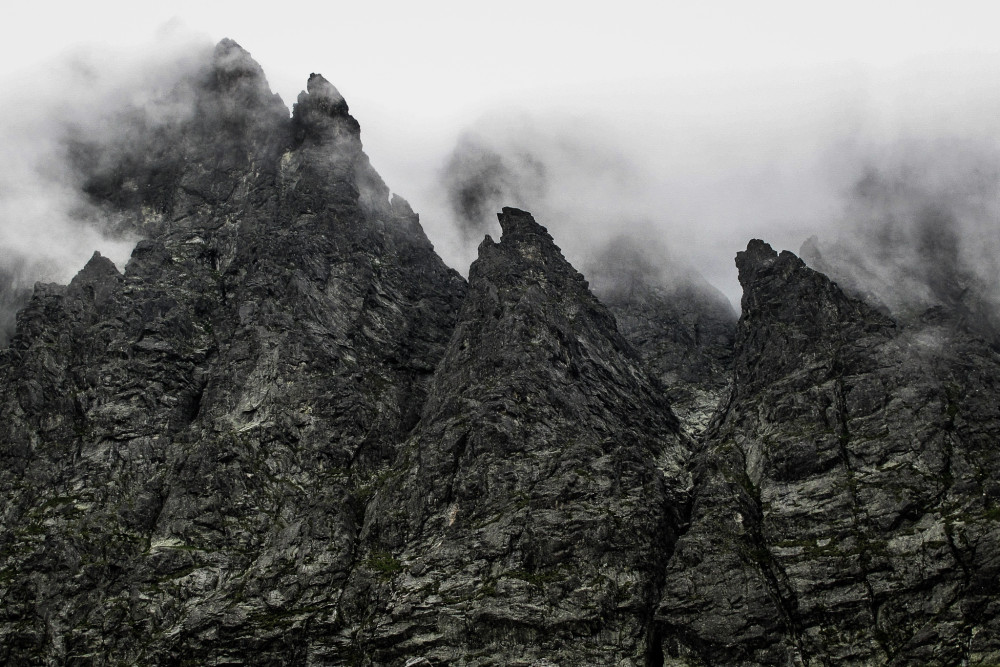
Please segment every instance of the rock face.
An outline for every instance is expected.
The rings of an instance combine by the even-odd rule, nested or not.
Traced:
[[[639,359],[619,333],[609,312],[594,298],[582,276],[567,263],[545,229],[524,212],[506,207],[499,216],[503,234],[499,244],[487,237],[470,272],[469,289],[454,334],[434,378],[422,418],[399,464],[388,471],[385,483],[366,512],[363,540],[368,550],[367,568],[356,572],[348,604],[359,620],[374,613],[375,620],[361,630],[359,648],[380,665],[420,653],[437,664],[553,661],[560,664],[641,664],[660,649],[649,641],[663,558],[673,548],[686,499],[688,446],[659,386],[646,375]]]
[[[656,618],[665,626],[664,652],[682,664],[977,664],[997,660],[998,499],[1000,460],[995,444],[1000,422],[997,397],[1000,360],[983,342],[932,320],[905,330],[874,309],[843,294],[834,284],[787,251],[779,255],[757,240],[736,258],[744,293],[731,395],[707,434],[696,468],[696,494],[689,528],[668,565],[667,586]]]
[[[198,112],[156,159],[137,166],[131,187],[120,188],[121,169],[98,175],[89,187],[148,238],[138,245],[123,275],[104,258],[95,257],[68,287],[40,286],[22,314],[2,368],[0,451],[2,457],[0,662],[69,661],[97,653],[112,661],[147,664],[253,655],[258,662],[283,662],[304,654],[298,636],[306,618],[320,624],[337,616],[336,603],[353,559],[369,475],[397,450],[418,417],[429,377],[445,349],[466,287],[463,279],[439,260],[406,203],[389,195],[361,150],[357,124],[331,85],[313,75],[292,116],[269,92],[259,68],[235,43],[223,42],[199,86]]]
[[[531,214],[506,207],[500,215],[502,238],[483,241],[467,282],[440,261],[406,201],[391,195],[363,153],[358,125],[335,86],[313,73],[290,116],[247,53],[227,39],[195,78],[193,112],[113,150],[81,139],[73,154],[89,195],[122,229],[143,237],[123,271],[97,253],[67,286],[38,284],[18,316],[9,347],[0,351],[0,664],[488,665],[493,664],[990,664],[1000,661],[1000,453],[1000,357],[944,305],[900,322],[853,297],[791,255],[754,240],[737,259],[745,292],[738,325],[721,298],[696,282],[677,288],[646,278],[594,293]]]
[[[16,312],[26,306],[31,296],[31,289],[23,284],[17,274],[16,266],[0,267],[0,347],[6,347],[16,328]]]
[[[615,316],[621,333],[637,350],[647,366],[665,387],[672,407],[688,434],[697,435],[705,428],[729,387],[737,317],[727,299],[691,268],[682,266],[663,266],[662,261],[651,256],[649,249],[630,239],[618,239],[608,245],[587,270],[595,292]]]

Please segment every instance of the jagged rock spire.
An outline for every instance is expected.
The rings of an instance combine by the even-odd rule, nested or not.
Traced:
[[[738,327],[733,389],[716,424],[709,431],[698,463],[699,479],[689,530],[680,540],[668,570],[658,617],[664,626],[664,655],[720,664],[810,664],[815,661],[870,663],[974,662],[997,652],[996,635],[963,634],[996,592],[1000,558],[980,559],[979,538],[997,531],[990,519],[991,493],[977,471],[989,470],[988,480],[1000,473],[1000,457],[983,436],[1000,428],[995,396],[1000,361],[985,344],[938,325],[906,330],[870,306],[845,295],[829,278],[804,266],[796,256],[755,240],[737,258],[745,308]]]
[[[565,260],[549,233],[526,212],[507,207],[498,215],[503,231],[499,244],[486,239],[470,272],[469,291],[449,346],[432,382],[428,402],[404,459],[389,474],[392,480],[379,491],[365,523],[365,558],[391,558],[402,570],[372,591],[372,569],[359,569],[348,592],[348,608],[361,610],[363,597],[385,600],[379,617],[389,619],[393,607],[414,609],[389,635],[385,623],[372,623],[359,634],[360,648],[379,662],[401,661],[408,651],[405,636],[434,636],[421,647],[422,655],[439,662],[460,663],[482,652],[507,661],[551,660],[567,664],[641,663],[657,649],[646,634],[660,581],[656,561],[673,548],[689,482],[682,467],[690,449],[657,384],[651,380],[605,307],[591,294],[583,277]],[[434,629],[457,615],[468,620],[449,638],[434,634]],[[610,633],[619,638],[614,646],[602,639]],[[448,589],[446,601],[433,592]],[[408,507],[402,517],[392,507]]]
[[[395,459],[425,400],[427,383],[451,334],[466,282],[435,255],[412,210],[399,198],[394,203],[362,152],[356,124],[325,81],[313,76],[296,120],[268,89],[259,66],[239,46],[227,39],[186,82],[194,110],[94,162],[101,170],[86,180],[89,194],[126,228],[143,233],[122,276],[108,260],[96,254],[68,287],[40,286],[19,319],[16,347],[0,360],[0,664],[65,661],[90,652],[126,663],[212,662],[235,654],[263,662],[294,663],[341,650],[343,624],[329,625],[350,570],[371,479],[380,466]],[[313,629],[301,635],[301,610]],[[312,131],[306,141],[296,141],[295,130]],[[269,611],[280,588],[280,614]]]

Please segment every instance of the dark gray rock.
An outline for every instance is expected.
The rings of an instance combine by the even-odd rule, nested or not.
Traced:
[[[848,296],[789,252],[778,254],[758,240],[736,258],[745,292],[737,340],[734,385],[725,409],[709,430],[696,472],[697,491],[689,530],[678,543],[657,617],[664,631],[664,652],[681,664],[981,664],[997,660],[998,505],[996,480],[1000,467],[995,438],[1000,421],[997,397],[1000,360],[983,341],[936,322],[903,329],[883,314]]]
[[[350,570],[369,478],[383,461],[391,460],[419,415],[426,384],[449,339],[466,284],[437,257],[405,201],[392,200],[361,150],[357,124],[342,103],[330,106],[328,89],[303,94],[293,119],[269,91],[257,65],[233,42],[222,42],[198,87],[198,112],[155,153],[125,154],[125,163],[90,175],[89,191],[148,239],[139,243],[122,276],[108,261],[96,256],[68,287],[39,286],[24,312],[2,368],[0,443],[3,533],[0,537],[0,663],[73,662],[78,655],[105,656],[96,662],[174,663],[182,660],[286,663],[306,656],[310,641],[335,642],[340,589]],[[114,181],[124,174],[142,183]]]
[[[707,426],[721,399],[727,394],[732,374],[733,346],[738,316],[724,295],[710,285],[694,269],[669,261],[665,252],[658,256],[650,250],[651,243],[638,239],[620,238],[610,243],[588,266],[587,273],[595,293],[615,316],[621,333],[637,350],[649,369],[665,387],[671,405],[686,432],[696,436]]]
[[[409,205],[386,188],[362,150],[358,125],[337,89],[314,73],[290,116],[246,51],[226,39],[189,83],[194,112],[131,134],[121,146],[76,136],[72,156],[86,192],[119,231],[142,236],[123,271],[97,253],[68,285],[38,284],[29,296],[0,290],[0,308],[21,307],[10,343],[0,357],[0,664],[486,665],[491,664],[993,664],[1000,661],[997,581],[1000,567],[1000,358],[944,270],[932,274],[943,295],[931,308],[894,318],[845,292],[794,256],[755,240],[736,258],[745,292],[738,326],[721,297],[694,279],[664,281],[657,271],[596,279],[600,302],[544,229],[522,210],[503,209],[501,242],[484,241],[467,283],[438,258]]]
[[[592,295],[584,278],[568,264],[545,229],[524,212],[506,207],[498,217],[504,234],[498,244],[487,237],[470,272],[469,289],[455,332],[433,380],[422,418],[399,463],[386,471],[386,478],[364,516],[365,567],[355,571],[345,599],[347,615],[357,623],[357,653],[374,664],[404,664],[410,656],[440,664],[642,664],[660,649],[648,639],[660,582],[658,564],[670,553],[687,502],[688,480],[684,467],[690,448],[658,385],[647,376],[637,355],[618,332],[613,317]]]

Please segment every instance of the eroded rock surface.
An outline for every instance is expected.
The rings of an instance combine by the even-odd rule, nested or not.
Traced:
[[[660,649],[648,641],[664,557],[671,551],[687,503],[688,477],[684,468],[690,447],[663,397],[662,388],[646,374],[637,355],[618,332],[613,318],[590,292],[582,276],[567,263],[545,229],[524,212],[506,207],[499,216],[503,234],[499,244],[487,237],[470,272],[469,292],[445,356],[435,375],[420,425],[366,513],[363,540],[368,550],[368,567],[356,573],[351,589],[353,614],[373,619],[360,631],[360,649],[376,663],[393,663],[415,654],[439,664],[641,664]]]
[[[738,325],[721,297],[696,281],[657,282],[655,271],[593,291],[530,213],[504,208],[501,240],[485,239],[467,282],[440,261],[406,201],[391,195],[362,150],[358,124],[335,86],[313,73],[290,116],[249,54],[226,39],[183,90],[193,94],[192,111],[110,147],[78,136],[72,154],[88,195],[119,231],[143,237],[124,268],[96,253],[69,285],[39,284],[30,295],[0,291],[0,310],[22,307],[9,345],[0,355],[0,664],[444,665],[993,664],[1000,662],[1000,484],[1000,363],[985,318],[972,322],[955,298],[897,319],[843,291],[795,257],[755,240],[736,258],[745,292]]]
[[[393,457],[419,416],[427,382],[451,334],[466,282],[438,259],[406,202],[390,196],[361,150],[357,123],[319,75],[312,76],[292,115],[269,91],[259,67],[233,42],[220,43],[198,87],[198,111],[156,155],[129,156],[130,164],[94,174],[89,191],[144,236],[123,273],[96,256],[68,287],[40,286],[23,312],[2,369],[0,441],[3,533],[0,537],[0,663],[71,662],[87,655],[115,662],[162,664],[184,660],[277,663],[302,659],[325,623],[338,628],[337,602],[355,557],[354,550],[372,471]]]
[[[665,652],[680,664],[929,664],[989,663],[997,657],[998,487],[1000,464],[996,442],[1000,419],[997,400],[1000,361],[984,342],[933,320],[905,329],[868,305],[844,295],[834,284],[786,251],[779,255],[758,240],[736,258],[745,292],[737,340],[734,385],[726,409],[709,431],[696,470],[696,494],[689,531],[681,538],[669,567],[658,617],[665,627]]]

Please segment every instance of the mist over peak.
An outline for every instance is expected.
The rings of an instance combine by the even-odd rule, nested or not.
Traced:
[[[254,77],[263,76],[263,69],[241,45],[233,39],[227,37],[220,40],[215,46],[213,52],[213,65],[218,71],[233,74],[239,74]]]
[[[878,161],[869,162],[849,192],[841,229],[808,240],[802,247],[802,257],[814,267],[832,276],[850,291],[900,318],[911,319],[932,308],[945,307],[972,329],[992,339],[1000,335],[1000,152],[996,144],[964,138],[911,138],[897,140],[885,148]]]
[[[237,146],[276,117],[288,119],[288,108],[270,91],[262,69],[243,48],[229,38],[214,45],[203,38],[176,31],[165,31],[156,42],[136,51],[113,51],[97,48],[75,48],[54,61],[46,72],[47,85],[35,92],[32,105],[25,107],[17,97],[24,85],[14,81],[0,96],[0,140],[4,142],[6,158],[0,170],[0,245],[4,250],[1,260],[6,290],[23,295],[35,281],[67,283],[96,249],[123,268],[136,241],[152,226],[167,224],[171,215],[179,214],[176,203],[156,198],[155,192],[166,192],[168,182],[180,177],[175,157],[204,138],[211,137],[211,150],[217,151],[220,166],[239,152]],[[140,219],[123,211],[146,205]],[[209,143],[201,140],[201,150],[207,150]],[[6,321],[12,321],[13,313],[4,314]]]
[[[669,81],[669,97],[646,98],[626,85],[604,87],[606,103],[594,107],[592,86],[559,109],[512,104],[472,121],[459,120],[446,147],[426,145],[419,177],[388,178],[413,204],[437,249],[453,268],[466,271],[484,234],[497,232],[495,214],[503,206],[520,206],[545,219],[571,262],[585,269],[626,237],[645,253],[635,265],[662,282],[697,273],[737,305],[741,294],[731,258],[748,237],[768,238],[779,247],[798,249],[809,236],[827,264],[844,263],[837,280],[849,285],[848,272],[867,284],[857,288],[890,309],[955,301],[965,282],[946,277],[961,274],[974,279],[984,304],[998,303],[997,183],[1000,178],[1000,123],[996,122],[997,94],[985,83],[1000,71],[995,58],[916,61],[872,72],[852,67],[791,75]],[[9,158],[0,176],[0,242],[22,289],[38,279],[66,282],[96,248],[123,266],[139,232],[106,199],[107,194],[138,200],[140,190],[160,187],[142,175],[163,174],[164,146],[220,131],[220,165],[247,159],[246,139],[289,111],[270,89],[262,67],[233,39],[216,43],[171,34],[143,52],[111,54],[95,49],[73,51],[54,68],[37,104],[29,112],[9,88],[0,115]],[[297,142],[341,136],[350,154],[359,144],[359,128],[337,86],[314,72],[294,105],[291,133]],[[374,206],[389,207],[386,185],[373,176],[367,189]],[[175,203],[163,202],[145,224],[176,215]],[[217,129],[200,122],[207,117],[224,119]],[[392,155],[374,155],[377,167],[392,161]]]
[[[121,664],[749,664],[993,664],[1000,661],[1000,404],[1000,344],[990,299],[996,293],[997,127],[957,113],[873,114],[861,98],[746,79],[728,91],[676,90],[639,113],[624,88],[588,85],[582,111],[514,112],[507,98],[479,122],[455,118],[448,150],[422,164],[441,205],[437,210],[392,194],[362,148],[361,127],[337,87],[314,71],[289,112],[245,48],[225,41],[153,60],[93,69],[69,79],[85,89],[25,117],[40,127],[2,178],[3,228],[21,235],[22,246],[0,245],[0,327],[17,326],[0,363],[0,664],[61,664],[94,655]],[[413,132],[417,107],[444,109],[442,100],[422,90],[398,107]],[[68,283],[22,286],[48,262],[75,274]],[[730,279],[735,269],[743,290],[738,315]],[[806,262],[784,248],[805,238]],[[523,48],[493,50],[504,65]],[[436,223],[429,238],[415,210]],[[403,192],[417,182],[389,178]]]
[[[346,102],[336,87],[320,74],[316,73],[311,73],[308,78],[307,83],[306,94],[325,101],[332,105],[337,105],[344,104],[346,110]]]
[[[484,234],[495,230],[495,212],[505,205],[532,208],[547,194],[546,166],[525,147],[511,148],[493,146],[483,137],[470,132],[461,135],[442,172],[442,184],[447,194],[449,204],[463,238],[467,243],[478,242]]]
[[[940,267],[966,265],[987,284],[996,284],[997,166],[1000,153],[1000,100],[989,83],[1000,75],[1000,59],[967,55],[913,60],[879,68],[849,65],[781,74],[668,80],[658,98],[623,84],[604,88],[615,104],[594,107],[590,87],[544,111],[528,110],[533,101],[490,112],[454,134],[454,142],[441,151],[439,180],[410,197],[447,262],[462,271],[482,235],[492,229],[492,211],[507,203],[523,205],[545,219],[571,260],[582,267],[616,237],[635,236],[638,245],[664,251],[660,264],[682,256],[735,305],[742,295],[732,259],[750,237],[767,238],[778,248],[796,251],[813,235],[822,248],[836,242],[875,249],[883,245],[867,237],[886,237],[879,266],[873,254],[866,271],[884,272],[903,261],[926,272],[929,261]],[[897,285],[920,291],[922,282],[909,277]]]

